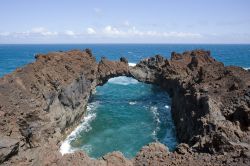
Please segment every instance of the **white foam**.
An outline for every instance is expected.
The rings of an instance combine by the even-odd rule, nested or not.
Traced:
[[[126,85],[133,84],[137,84],[138,82],[138,81],[132,78],[124,76],[118,76],[120,77],[115,77],[108,80],[109,83],[113,84]]]
[[[154,119],[156,123],[156,127],[154,131],[152,132],[153,140],[154,138],[157,142],[157,136],[156,138],[157,132],[161,129],[159,128],[160,120],[158,110],[159,109],[155,106],[151,106],[150,109],[151,112],[153,113]]]
[[[155,106],[151,106],[150,109],[154,116],[154,118],[158,125],[159,122],[160,123],[159,115],[158,110],[159,109]]]
[[[95,87],[92,91],[92,94],[96,94],[97,90],[96,92],[96,88]]]
[[[156,131],[155,129],[152,133],[152,135],[155,139],[156,137]]]
[[[133,102],[129,102],[130,105],[134,105],[138,103],[135,101]]]
[[[74,129],[61,145],[60,147],[60,151],[62,155],[69,153],[73,153],[76,149],[72,148],[70,144],[70,142],[76,138],[81,131],[83,131],[87,132],[91,130],[90,122],[94,120],[96,118],[96,114],[95,111],[99,104],[98,102],[92,102],[94,103],[89,103],[87,107],[87,111],[85,116],[82,121],[80,125],[75,128],[77,129]]]
[[[152,136],[155,141],[158,141],[157,134],[157,132],[161,129],[158,127],[156,127],[154,131],[153,129],[153,132],[151,134]]]
[[[167,105],[163,106],[167,109],[171,108]]]
[[[243,68],[246,70],[250,70],[250,67],[245,67],[247,68]]]
[[[154,114],[158,114],[157,113],[158,108],[155,106],[151,106],[150,109]]]
[[[136,66],[136,63],[129,63],[128,62],[129,66],[133,67]]]
[[[67,139],[61,144],[60,149],[60,153],[63,155],[68,153],[72,153],[73,151],[72,149],[71,151],[70,140]]]

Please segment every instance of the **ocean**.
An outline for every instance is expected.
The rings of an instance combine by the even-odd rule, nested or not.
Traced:
[[[125,77],[117,77],[111,79],[104,85],[96,88],[96,92],[92,95],[88,104],[86,113],[81,123],[62,143],[60,150],[62,154],[69,153],[79,150],[84,150],[91,157],[98,158],[109,152],[116,151],[121,151],[125,156],[130,158],[134,157],[141,147],[151,142],[158,141],[166,145],[172,152],[178,143],[175,132],[175,127],[171,115],[171,100],[166,92],[162,91],[159,87],[152,85],[139,82],[131,78]],[[0,45],[0,77],[6,74],[10,73],[18,67],[22,67],[28,63],[33,62],[35,54],[40,53],[47,53],[53,51],[65,51],[73,49],[80,49],[91,48],[98,61],[104,56],[111,60],[118,60],[122,56],[126,57],[131,65],[135,64],[144,58],[158,54],[164,55],[168,59],[172,51],[178,52],[182,52],[187,50],[200,49],[210,50],[214,58],[222,62],[226,65],[234,65],[246,68],[250,68],[250,45],[221,45],[191,44],[59,44],[55,45]]]
[[[15,44],[11,45],[5,44],[7,45],[0,44],[0,77],[14,70],[18,67],[21,67],[28,63],[33,62],[35,54],[40,53],[47,53],[51,51],[64,51],[72,49],[80,49],[91,48],[98,61],[103,56],[104,56],[111,60],[118,60],[122,56],[127,57],[130,63],[135,63],[146,57],[148,57],[156,54],[160,54],[166,57],[169,57],[172,51],[178,52],[182,52],[187,50],[198,49],[203,49],[210,50],[214,58],[222,62],[226,65],[234,65],[244,67],[250,67],[250,45],[230,44],[220,44],[216,45],[200,44],[48,44],[50,45],[44,44],[41,45],[37,44],[24,45],[20,44],[16,45]]]

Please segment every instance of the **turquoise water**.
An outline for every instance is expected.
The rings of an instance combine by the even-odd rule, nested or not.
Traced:
[[[102,87],[98,87],[96,93],[92,97],[88,106],[88,111],[81,124],[69,136],[63,143],[60,150],[62,153],[66,153],[81,149],[85,150],[91,157],[99,157],[108,152],[116,150],[122,151],[128,157],[133,157],[138,150],[144,145],[148,143],[156,140],[165,144],[172,150],[175,148],[176,142],[174,126],[171,118],[170,107],[171,101],[166,93],[154,86],[146,84],[140,83],[132,79],[123,78],[119,78],[110,81]],[[72,49],[80,49],[91,48],[98,61],[102,56],[106,56],[108,59],[117,60],[122,56],[126,57],[130,63],[137,63],[142,59],[156,54],[160,54],[169,58],[172,51],[179,52],[195,49],[203,49],[210,50],[214,58],[222,62],[226,65],[236,65],[246,68],[250,68],[250,45],[224,44],[217,45],[201,44],[62,44],[38,45],[0,45],[0,77],[13,71],[18,67],[22,67],[28,63],[33,62],[35,54],[40,53],[47,53],[53,51],[66,51]]]
[[[88,153],[91,157],[97,158],[102,156],[109,152],[116,151],[121,151],[126,157],[133,158],[142,146],[154,141],[158,141],[167,145],[170,150],[174,150],[177,143],[176,141],[175,130],[172,119],[170,109],[171,100],[166,92],[162,91],[159,87],[139,82],[131,78],[125,77],[115,77],[117,78],[110,79],[109,82],[102,86],[96,88],[96,92],[92,97],[89,103],[86,116],[80,128],[69,138],[67,143],[71,146],[63,150],[73,151],[79,149],[81,149]]]

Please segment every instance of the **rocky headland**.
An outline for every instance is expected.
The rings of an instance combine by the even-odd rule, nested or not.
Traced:
[[[118,61],[110,61],[103,57],[98,64],[90,49],[84,51],[74,50],[66,52],[56,52],[45,55],[41,54],[36,56],[36,61],[5,76],[0,79],[0,164],[5,165],[250,165],[250,72],[236,66],[226,66],[212,58],[209,51],[200,50],[188,51],[181,54],[173,52],[169,60],[159,55],[143,60],[133,67],[129,67],[127,59],[123,58]],[[99,159],[92,159],[84,152],[80,151],[62,156],[59,150],[60,145],[66,134],[75,126],[79,124],[85,112],[87,103],[92,91],[96,86],[104,84],[110,78],[123,75],[129,76],[143,82],[159,85],[168,92],[172,99],[171,109],[178,139],[180,143],[174,152],[169,152],[167,147],[159,143],[152,143],[143,147],[133,159],[127,159],[119,152],[112,152]]]

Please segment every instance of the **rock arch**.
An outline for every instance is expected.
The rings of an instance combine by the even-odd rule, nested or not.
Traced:
[[[185,52],[181,54],[172,53],[170,61],[159,55],[143,60],[134,67],[129,67],[125,58],[115,62],[103,58],[98,64],[90,49],[84,51],[74,50],[66,52],[57,52],[36,56],[36,61],[0,79],[0,152],[0,163],[6,161],[7,164],[38,164],[43,165],[55,163],[60,165],[68,162],[78,164],[84,163],[104,165],[108,163],[123,165],[135,165],[155,163],[160,164],[173,164],[175,161],[183,165],[188,163],[199,165],[207,164],[207,161],[223,164],[225,162],[249,165],[250,161],[249,152],[250,138],[249,134],[250,92],[250,73],[239,67],[226,67],[212,58],[209,51],[197,50]],[[109,78],[122,75],[131,76],[140,81],[159,85],[170,93],[172,100],[172,113],[179,140],[188,144],[181,144],[174,153],[169,153],[162,144],[152,144],[144,147],[132,161],[128,160],[118,153],[112,153],[105,156],[99,161],[90,159],[87,155],[81,152],[63,156],[58,152],[59,142],[63,139],[63,134],[73,126],[79,123],[92,90],[95,86],[104,84]],[[36,147],[30,149],[25,141],[27,130],[32,133],[32,140]],[[221,158],[217,158],[217,154],[222,154]],[[243,121],[238,119],[247,116]],[[235,159],[231,160],[233,155]]]

